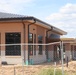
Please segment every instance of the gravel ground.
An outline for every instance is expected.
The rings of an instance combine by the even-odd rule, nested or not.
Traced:
[[[23,65],[25,66],[19,65],[4,65],[0,66],[0,75],[38,75],[38,74],[42,69],[53,68],[55,67],[54,63],[42,63],[44,64],[32,65],[27,66]],[[76,71],[76,61],[70,61],[68,65],[69,65],[67,68],[65,63],[64,65],[64,71],[67,71],[69,75],[75,75]],[[57,63],[56,69],[62,69],[61,64]]]

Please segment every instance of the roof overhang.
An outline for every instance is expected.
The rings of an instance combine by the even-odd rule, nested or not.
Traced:
[[[6,21],[19,20],[19,21],[24,20],[25,21],[26,20],[30,22],[33,22],[31,21],[36,20],[36,24],[39,24],[49,29],[50,29],[52,28],[51,32],[52,31],[58,34],[62,35],[66,35],[68,33],[64,31],[49,24],[38,19],[34,17],[30,17],[26,16],[28,17],[19,17],[7,18],[0,18],[0,21]]]
[[[51,43],[49,42],[54,42],[63,41],[63,43],[67,43],[72,44],[76,42],[74,38],[50,38],[48,42]]]

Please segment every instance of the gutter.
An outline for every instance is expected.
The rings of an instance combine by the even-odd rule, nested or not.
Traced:
[[[30,43],[29,40],[29,35],[30,31],[29,30],[30,30],[30,26],[36,23],[36,19],[33,18],[34,22],[29,24],[28,25],[28,44]],[[27,61],[29,65],[29,58],[30,54],[29,51],[30,53],[29,49],[29,44],[28,46],[28,60]]]
[[[51,25],[53,28],[53,30],[61,35],[66,35],[68,33],[58,28],[54,27],[54,26],[40,20],[34,17],[30,16],[22,16],[20,17],[12,17],[0,18],[0,21],[7,21],[18,20],[22,20],[22,19],[26,20],[30,20],[34,19],[45,26],[47,26],[49,28]]]

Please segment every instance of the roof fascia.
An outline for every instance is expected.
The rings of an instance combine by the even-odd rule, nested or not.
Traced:
[[[38,24],[45,25],[49,30],[52,26],[53,27],[53,31],[56,32],[61,35],[66,35],[68,33],[64,31],[51,25],[38,19],[33,17],[18,17],[16,18],[1,18],[0,21],[6,21],[19,20],[32,20],[36,19],[37,22],[35,23]]]

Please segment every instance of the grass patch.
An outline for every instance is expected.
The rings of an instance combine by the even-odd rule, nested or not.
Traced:
[[[37,75],[54,75],[54,70],[55,69],[44,69]],[[56,74],[55,75],[62,75],[62,71],[60,69],[56,69]],[[64,75],[67,75],[66,71]]]

